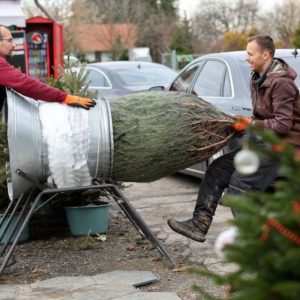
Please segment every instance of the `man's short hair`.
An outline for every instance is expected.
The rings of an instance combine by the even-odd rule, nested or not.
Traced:
[[[261,34],[261,35],[252,36],[247,39],[247,43],[249,43],[253,41],[255,41],[262,51],[268,51],[273,57],[275,53],[275,46],[273,40],[269,35],[265,35]]]

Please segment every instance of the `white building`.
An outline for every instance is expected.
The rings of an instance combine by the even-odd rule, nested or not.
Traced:
[[[20,0],[9,0],[11,1],[5,0],[0,0],[0,24],[7,26],[14,25],[18,27],[25,27],[25,16],[22,10],[21,9]]]

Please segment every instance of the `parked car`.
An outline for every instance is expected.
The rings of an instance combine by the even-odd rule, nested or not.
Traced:
[[[246,51],[237,51],[233,52],[227,52],[203,55],[190,63],[181,71],[170,87],[170,91],[178,91],[193,94],[211,103],[224,111],[233,115],[238,115],[250,117],[252,113],[252,108],[250,96],[249,82],[251,74],[251,70],[246,60]],[[300,87],[300,57],[295,49],[277,49],[274,57],[283,58],[290,66],[294,68],[299,75],[296,79],[297,86]],[[212,160],[229,150],[225,149],[218,153],[209,160],[195,165],[182,171],[184,173],[201,178],[203,177],[208,165]],[[229,147],[233,147],[238,141],[234,141]]]
[[[164,65],[150,62],[124,61],[113,61],[109,62],[104,62],[87,64],[84,68],[87,72],[87,82],[89,82],[89,90],[96,91],[99,96],[104,96],[109,98],[113,98],[131,93],[159,88],[163,89],[167,89],[178,73],[172,69]]]

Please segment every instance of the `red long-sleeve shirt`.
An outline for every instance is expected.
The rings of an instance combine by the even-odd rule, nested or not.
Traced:
[[[2,91],[5,86],[11,88],[24,95],[38,100],[43,100],[49,102],[63,102],[67,95],[67,93],[43,83],[40,81],[28,76],[12,66],[2,57],[0,55],[0,88]],[[1,108],[3,99],[1,99],[1,104]],[[1,97],[1,91],[0,94]]]

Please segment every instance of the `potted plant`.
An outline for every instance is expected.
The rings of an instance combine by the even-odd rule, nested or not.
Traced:
[[[67,220],[70,230],[71,234],[77,236],[90,235],[101,234],[106,233],[108,227],[109,215],[109,208],[110,204],[108,202],[104,201],[99,190],[88,190],[80,192],[72,192],[65,198],[64,203],[64,207],[66,214]]]

